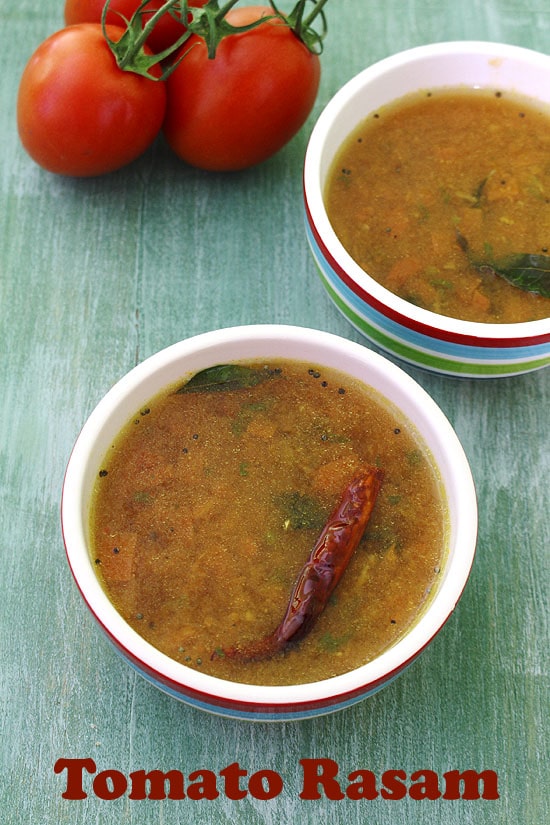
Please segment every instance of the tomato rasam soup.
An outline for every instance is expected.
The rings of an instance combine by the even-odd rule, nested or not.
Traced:
[[[338,238],[352,257],[373,278],[400,298],[436,313],[468,321],[491,323],[517,323],[550,317],[550,110],[544,105],[508,92],[442,88],[412,93],[370,114],[346,140],[332,164],[324,196],[327,213]]]
[[[422,612],[437,584],[446,544],[448,512],[441,480],[429,450],[404,416],[370,387],[333,369],[288,359],[266,363],[228,364],[202,371],[183,384],[166,388],[131,419],[108,450],[95,484],[90,522],[92,557],[106,593],[125,620],[146,640],[172,658],[191,667],[228,680],[261,685],[280,685],[312,682],[344,673],[371,660],[400,638]],[[357,470],[366,466],[379,468],[384,477],[365,531],[341,579],[315,623],[301,641],[259,661],[237,661],[223,652],[236,646],[245,647],[270,634],[282,621],[295,583],[320,533]]]

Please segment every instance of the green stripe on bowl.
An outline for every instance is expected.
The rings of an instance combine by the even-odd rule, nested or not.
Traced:
[[[381,331],[367,322],[364,318],[356,313],[340,296],[325,279],[322,270],[316,265],[318,274],[326,290],[338,308],[356,328],[382,348],[391,352],[405,360],[422,367],[440,372],[465,376],[504,376],[529,372],[550,365],[550,356],[541,359],[516,363],[485,363],[456,361],[422,351],[409,346],[386,335]]]

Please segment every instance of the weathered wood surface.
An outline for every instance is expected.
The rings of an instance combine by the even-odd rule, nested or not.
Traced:
[[[81,424],[105,391],[135,363],[180,338],[217,327],[252,322],[284,322],[317,327],[359,340],[322,292],[307,249],[302,225],[301,164],[313,118],[284,152],[257,169],[232,176],[208,175],[180,166],[160,142],[131,168],[106,178],[81,182],[53,177],[34,166],[19,145],[15,127],[15,100],[20,72],[37,43],[62,24],[62,2],[2,4],[3,81],[0,87],[1,132],[0,199],[0,405],[2,428],[0,447],[0,698],[0,817],[6,825],[227,823],[425,824],[538,825],[548,821],[548,610],[550,370],[508,380],[461,381],[409,370],[440,404],[456,428],[470,460],[479,492],[480,520],[478,552],[471,580],[455,614],[431,647],[395,684],[346,712],[301,723],[270,726],[227,721],[189,709],[147,685],[120,660],[97,630],[73,584],[65,559],[58,521],[63,471]],[[500,40],[547,51],[550,44],[550,6],[541,0],[387,0],[335,0],[327,7],[330,26],[316,115],[334,91],[363,66],[404,48],[433,41],[464,39]],[[54,775],[54,763],[61,758],[94,758],[98,770],[210,770],[217,772],[236,760],[249,773],[270,768],[284,777],[284,790],[273,800],[228,800],[222,785],[216,800],[99,800],[86,778],[86,800],[63,800],[64,777]],[[343,781],[352,770],[415,770],[490,769],[498,773],[500,800],[309,800],[300,799],[302,758],[333,758]]]

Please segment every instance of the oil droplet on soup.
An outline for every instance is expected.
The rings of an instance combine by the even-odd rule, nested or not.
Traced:
[[[90,522],[92,552],[99,578],[118,611],[138,633],[169,656],[189,666],[228,680],[257,684],[296,684],[328,678],[366,663],[400,638],[423,611],[437,585],[445,553],[448,513],[442,485],[431,454],[417,432],[400,412],[366,385],[335,370],[293,360],[251,365],[261,371],[262,381],[220,387],[219,372],[182,393],[179,385],[167,388],[133,416],[110,448],[97,476]],[[363,539],[326,607],[307,636],[294,647],[265,661],[238,663],[215,653],[236,645],[245,645],[271,632],[283,618],[294,583],[336,502],[358,468],[367,465],[383,467],[384,480]]]

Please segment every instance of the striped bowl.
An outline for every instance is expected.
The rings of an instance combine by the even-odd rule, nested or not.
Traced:
[[[453,612],[467,582],[474,557],[477,531],[477,501],[469,464],[453,428],[430,396],[398,366],[366,347],[328,333],[297,327],[273,325],[252,325],[204,333],[168,347],[139,364],[110,389],[90,415],[78,437],[68,463],[62,491],[61,524],[69,566],[86,605],[119,655],[146,680],[171,696],[201,710],[237,719],[256,721],[289,721],[327,714],[352,705],[384,687],[400,674],[432,640]],[[340,676],[312,683],[282,686],[260,686],[226,681],[188,667],[168,657],[138,635],[113,606],[98,579],[89,544],[89,513],[92,490],[105,454],[121,429],[142,406],[168,385],[214,364],[260,358],[293,358],[335,368],[372,386],[410,421],[431,452],[438,469],[449,510],[449,526],[445,539],[445,556],[437,589],[414,625],[396,643],[372,661]]]
[[[440,315],[408,303],[383,287],[358,266],[337,238],[326,213],[323,196],[327,175],[334,157],[344,140],[368,114],[408,93],[427,88],[460,86],[496,88],[522,94],[550,105],[550,56],[516,46],[478,42],[451,42],[417,47],[382,60],[361,72],[340,89],[323,110],[311,134],[304,163],[304,200],[307,238],[322,282],[337,307],[354,326],[377,346],[407,362],[442,374],[486,378],[508,376],[537,370],[550,364],[550,318],[515,324],[495,324],[464,321]]]

